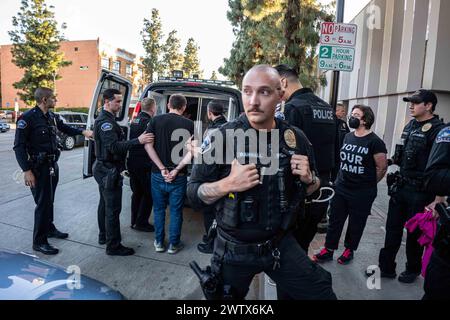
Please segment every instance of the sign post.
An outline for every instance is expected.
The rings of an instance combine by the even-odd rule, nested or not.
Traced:
[[[355,52],[354,47],[356,43],[357,27],[355,24],[343,24],[344,14],[345,0],[337,0],[337,7],[336,22],[325,22],[321,24],[321,33],[319,57],[319,68],[323,70],[334,70],[333,75],[332,87],[331,104],[334,109],[336,109],[338,96],[339,80],[339,71],[344,71],[349,72],[353,70],[354,58]]]

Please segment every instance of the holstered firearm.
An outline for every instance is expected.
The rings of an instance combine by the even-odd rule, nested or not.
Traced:
[[[445,259],[450,259],[450,207],[445,207],[443,203],[438,203],[435,208],[439,215],[439,223],[438,221],[439,226],[438,231],[433,242],[433,246],[438,254],[440,256]]]
[[[392,163],[396,165],[400,166],[402,159],[404,151],[404,145],[398,144],[396,144],[395,148],[394,155],[392,158]]]
[[[230,286],[225,286],[223,285],[219,275],[213,272],[210,266],[207,266],[205,270],[201,269],[195,261],[191,261],[189,265],[199,279],[202,290],[207,300],[232,300],[233,296],[232,291]]]
[[[386,178],[386,182],[388,187],[388,195],[391,196],[395,195],[398,191],[398,188],[401,186],[402,180],[401,176],[399,171],[397,171],[393,173],[389,173]]]

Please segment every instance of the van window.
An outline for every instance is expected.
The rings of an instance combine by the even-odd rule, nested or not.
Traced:
[[[102,87],[98,96],[98,99],[96,103],[97,108],[96,109],[94,115],[94,119],[98,117],[99,114],[103,108],[104,101],[103,100],[103,93],[108,89],[116,89],[120,91],[123,97],[123,100],[121,108],[118,115],[116,116],[116,120],[119,121],[124,119],[125,113],[125,107],[126,101],[128,94],[128,88],[126,85],[122,84],[110,79],[108,79],[103,82]]]

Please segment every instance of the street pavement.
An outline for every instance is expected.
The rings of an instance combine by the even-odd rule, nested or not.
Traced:
[[[188,266],[189,261],[196,260],[200,266],[208,266],[210,256],[199,253],[195,247],[203,235],[202,215],[185,208],[182,238],[186,248],[174,256],[164,253],[156,253],[153,247],[154,234],[137,232],[130,228],[130,191],[128,186],[124,186],[121,225],[123,244],[134,248],[137,253],[132,257],[113,257],[105,255],[105,247],[97,243],[98,231],[96,213],[99,196],[94,178],[82,179],[83,148],[76,148],[71,151],[63,151],[59,161],[60,179],[55,198],[55,224],[60,231],[69,232],[70,236],[67,240],[50,239],[51,243],[58,247],[61,251],[57,256],[46,256],[31,250],[34,209],[34,202],[30,192],[23,184],[23,178],[12,149],[14,137],[14,129],[9,132],[0,134],[0,247],[35,254],[44,259],[65,267],[72,265],[79,266],[83,274],[103,282],[124,294],[129,299],[204,299],[196,277]],[[339,299],[360,299],[364,300],[379,299],[395,300],[402,299],[420,299],[423,294],[423,279],[409,285],[402,284],[395,280],[381,280],[381,288],[371,290],[367,288],[364,272],[369,265],[376,265],[379,251],[383,244],[385,235],[384,226],[386,217],[388,200],[384,181],[379,187],[379,195],[374,205],[373,210],[359,248],[352,263],[346,266],[341,266],[334,261],[324,264],[324,268],[331,272],[333,277],[333,287]],[[247,299],[276,299],[275,288],[267,283],[267,278],[259,275],[253,282]],[[320,249],[324,241],[324,235],[318,235],[312,245],[311,255]],[[398,272],[402,272],[405,261],[404,242],[398,256]],[[169,228],[166,224],[166,235]]]

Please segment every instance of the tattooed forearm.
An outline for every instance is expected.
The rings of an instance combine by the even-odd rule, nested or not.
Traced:
[[[200,186],[197,192],[198,197],[205,203],[209,205],[212,204],[227,194],[223,187],[223,181],[216,181],[218,182],[210,183],[205,183]]]

